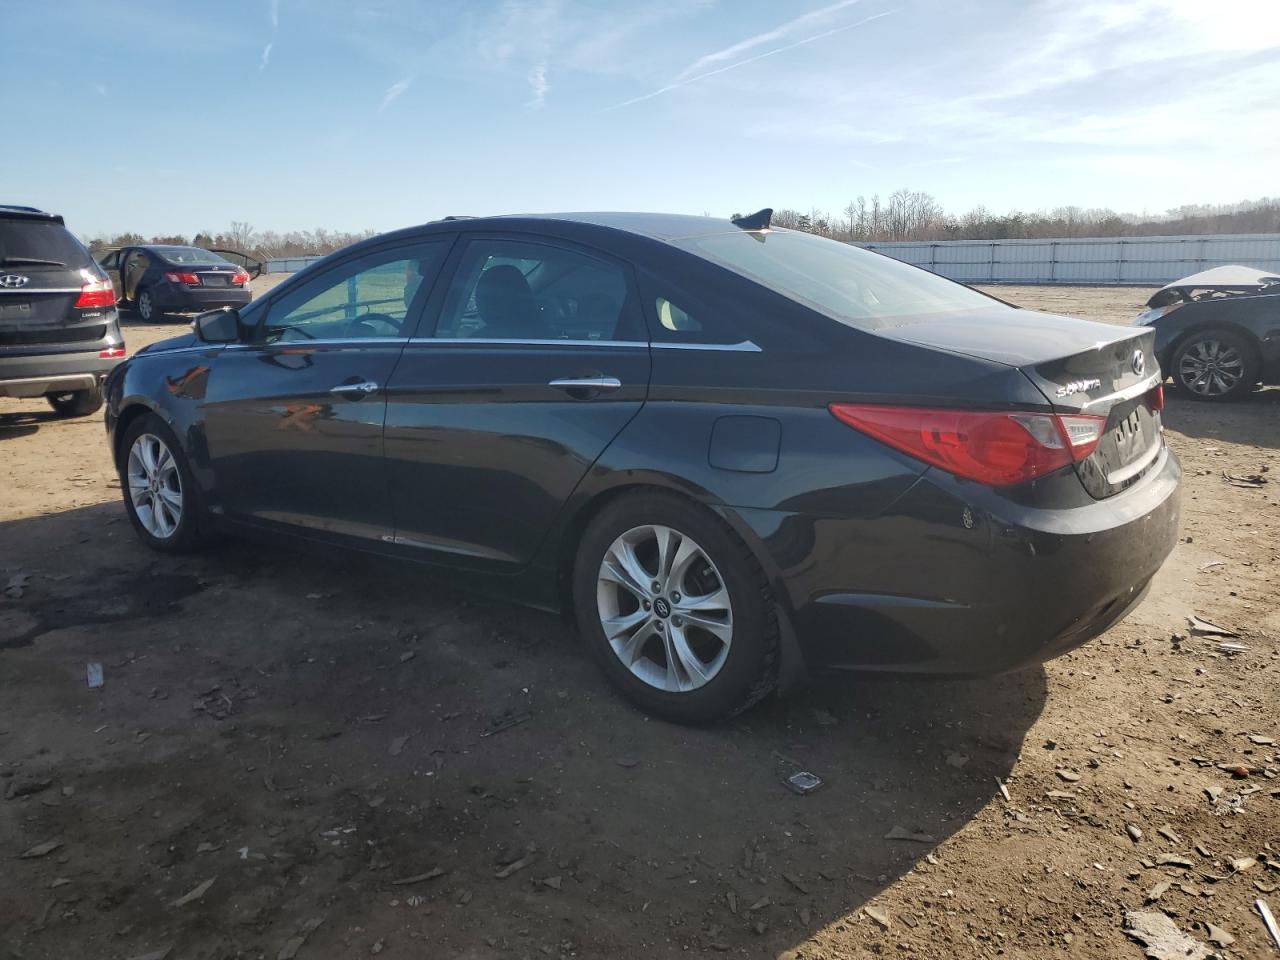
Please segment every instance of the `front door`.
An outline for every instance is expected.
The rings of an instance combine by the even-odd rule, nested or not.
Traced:
[[[415,321],[450,244],[447,239],[409,245],[401,244],[353,256],[279,294],[266,308],[245,343],[228,346],[216,360],[206,396],[205,416],[209,458],[214,475],[216,508],[231,518],[260,525],[289,525],[335,540],[390,540],[392,523],[383,459],[382,429],[386,407],[386,387],[403,349],[409,326]]]
[[[424,327],[439,302],[439,321],[410,342],[390,382],[385,436],[389,479],[396,510],[396,543],[413,556],[496,572],[511,571],[530,561],[564,503],[589,468],[645,401],[650,367],[649,352],[629,267],[592,251],[549,242],[494,237],[468,240],[448,288],[433,299]]]
[[[123,251],[117,250],[109,253],[98,262],[100,266],[111,280],[117,301],[122,300],[123,290],[121,279],[120,262]]]

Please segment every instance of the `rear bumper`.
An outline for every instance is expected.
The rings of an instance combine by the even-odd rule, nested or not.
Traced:
[[[152,293],[155,304],[165,310],[184,312],[197,312],[216,309],[226,306],[235,307],[243,306],[251,301],[252,295],[250,290],[238,287],[213,287],[207,288],[191,287],[166,281],[152,288]]]
[[[1101,634],[1137,605],[1178,538],[1181,467],[1167,448],[1155,468],[1137,486],[1106,500],[1067,510],[1043,510],[1013,504],[990,491],[930,470],[882,516],[860,520],[758,512],[742,514],[772,557],[791,608],[799,645],[809,667],[951,674],[996,673],[1051,659]]]
[[[123,358],[103,359],[98,356],[98,347],[91,352],[75,352],[39,355],[7,356],[0,355],[0,396],[23,398],[41,397],[51,393],[61,393],[89,389],[98,384]]]

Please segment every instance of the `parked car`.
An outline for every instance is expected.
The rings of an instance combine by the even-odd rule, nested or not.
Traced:
[[[1280,274],[1236,265],[1215,267],[1166,285],[1149,299],[1146,310],[1133,322],[1155,328],[1155,349],[1162,368],[1172,376],[1173,382],[1191,398],[1201,400],[1235,400],[1250,394],[1259,383],[1280,383]]]
[[[1177,539],[1180,465],[1164,444],[1153,331],[1026,312],[924,271],[849,245],[770,226],[767,211],[735,221],[637,213],[504,217],[436,222],[363,241],[313,264],[244,309],[200,314],[191,333],[143,349],[110,378],[107,420],[127,511],[140,539],[160,551],[190,550],[214,527],[347,545],[455,572],[509,600],[574,612],[581,632],[617,688],[650,712],[680,722],[725,717],[754,703],[807,667],[956,674],[1004,670],[1049,659],[1099,634],[1136,605]]]
[[[81,243],[66,229],[63,217],[26,206],[0,205],[0,397],[45,398],[58,415],[84,416],[102,407],[102,384],[107,373],[124,359],[125,351],[111,284]]]
[[[119,248],[100,257],[99,264],[109,275],[120,303],[132,307],[143,321],[161,320],[169,312],[197,312],[223,307],[241,307],[251,302],[250,273],[246,267],[233,263],[217,252],[194,246],[152,244]]]

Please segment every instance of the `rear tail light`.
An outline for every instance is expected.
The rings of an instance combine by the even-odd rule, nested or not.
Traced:
[[[233,285],[246,285],[251,281],[248,273],[244,271],[239,271],[234,274],[232,281]]]
[[[189,285],[200,285],[201,282],[198,274],[189,272],[165,272],[165,278],[171,282]]]
[[[1154,412],[1162,411],[1165,405],[1164,390],[1163,381],[1149,391],[1146,396],[1147,407]]]
[[[100,359],[113,359],[124,358],[126,355],[126,349],[123,343],[120,345],[109,347],[100,351],[98,355]]]
[[[1062,415],[1043,413],[978,411],[838,403],[830,406],[831,413],[842,422],[909,455],[961,477],[992,486],[1010,486],[1041,477],[1090,456],[1102,437],[1106,417],[1087,415]]]
[[[114,306],[116,302],[113,286],[110,280],[101,279],[92,279],[86,281],[81,288],[79,296],[73,307],[80,309],[108,307]]]

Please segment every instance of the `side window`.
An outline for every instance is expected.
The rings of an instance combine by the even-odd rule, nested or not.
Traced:
[[[112,270],[117,269],[120,252],[119,250],[110,252],[99,261],[99,265],[106,270]]]
[[[436,338],[461,339],[573,340],[578,341],[635,339],[639,333],[627,319],[634,314],[628,302],[628,285],[621,267],[584,253],[545,243],[508,240],[474,240],[468,244],[444,303],[435,334]]]
[[[425,300],[449,245],[445,240],[380,251],[338,265],[313,278],[273,303],[255,335],[255,343],[297,342],[341,339],[396,338],[408,335],[407,322],[411,322],[415,310]]]
[[[731,300],[697,294],[646,273],[640,278],[647,311],[651,311],[650,324],[653,343],[722,344],[735,344],[752,338],[742,321],[747,311],[735,306]]]

